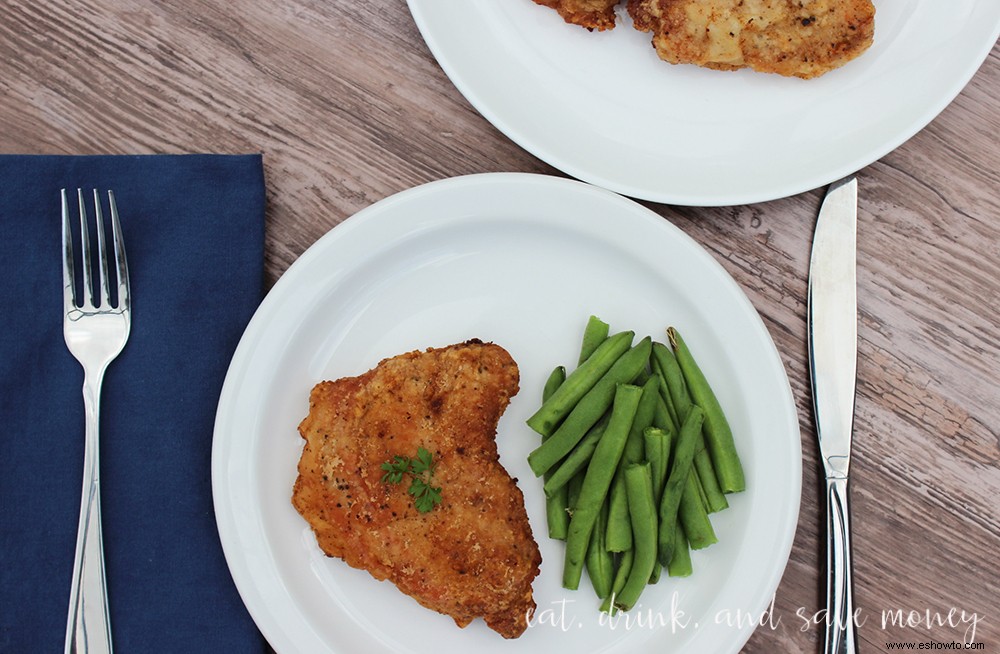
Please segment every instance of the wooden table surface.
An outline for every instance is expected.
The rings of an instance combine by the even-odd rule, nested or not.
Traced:
[[[315,240],[357,210],[405,188],[450,176],[489,171],[520,171],[562,175],[507,139],[469,105],[441,70],[417,30],[403,0],[363,3],[340,0],[146,1],[134,0],[2,0],[0,9],[0,153],[106,153],[263,152],[267,180],[266,269],[268,286]],[[860,633],[863,652],[884,650],[887,642],[960,642],[972,635],[990,651],[1000,649],[1000,517],[1000,396],[1000,47],[995,48],[969,85],[930,125],[885,158],[860,171],[859,261],[860,348],[853,489],[855,600],[865,620]],[[691,208],[646,204],[702,244],[739,283],[764,319],[786,367],[799,412],[804,467],[801,512],[790,560],[776,595],[771,623],[757,629],[743,652],[820,652],[823,630],[804,622],[823,607],[823,497],[812,421],[806,345],[805,304],[810,244],[823,189],[751,206]],[[881,624],[902,609],[910,625]]]

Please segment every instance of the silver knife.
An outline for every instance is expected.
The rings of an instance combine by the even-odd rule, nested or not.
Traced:
[[[818,219],[812,247],[808,291],[808,329],[810,370],[815,422],[826,485],[828,528],[827,559],[828,574],[825,654],[855,654],[857,650],[852,592],[851,534],[848,485],[854,415],[857,361],[857,294],[856,273],[857,179],[852,177],[831,185],[824,200]]]

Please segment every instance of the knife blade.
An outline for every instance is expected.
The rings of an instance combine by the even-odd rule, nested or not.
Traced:
[[[853,430],[857,369],[857,294],[856,271],[857,208],[858,187],[856,178],[851,177],[831,185],[821,207],[813,242],[808,281],[808,320],[809,360],[815,424],[827,490],[827,604],[825,654],[853,654],[857,651],[853,603],[850,517],[848,484]]]

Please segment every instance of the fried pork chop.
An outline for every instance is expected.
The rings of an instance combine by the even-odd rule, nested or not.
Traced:
[[[533,0],[538,4],[555,9],[564,20],[568,23],[579,25],[588,29],[601,31],[614,28],[616,20],[615,9],[620,0]]]
[[[519,369],[506,350],[498,345],[472,340],[465,343],[392,357],[360,376],[318,383],[311,391],[309,412],[298,428],[305,441],[292,498],[293,505],[310,524],[323,551],[369,573],[378,580],[388,580],[425,607],[451,616],[461,628],[479,616],[505,638],[517,638],[527,627],[527,616],[535,607],[531,585],[542,561],[528,522],[521,491],[500,463],[495,439],[498,420],[519,388]],[[384,482],[382,465],[397,456],[414,457],[421,446],[433,455],[434,467],[431,484],[441,488],[441,503],[426,512],[419,512],[405,483]]]
[[[627,8],[637,30],[653,32],[652,42],[660,59],[673,63],[691,63],[710,68],[728,70],[748,67],[758,71],[808,79],[816,77],[843,65],[863,53],[873,42],[875,8],[870,0],[629,0]]]

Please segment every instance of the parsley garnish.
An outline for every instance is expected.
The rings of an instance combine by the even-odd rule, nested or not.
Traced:
[[[441,487],[431,487],[430,483],[435,467],[432,454],[423,447],[419,447],[415,459],[396,454],[391,460],[381,464],[381,469],[387,471],[382,477],[382,483],[397,484],[401,483],[405,475],[410,475],[411,481],[408,491],[413,498],[416,507],[422,514],[431,511],[436,505],[441,503]]]

